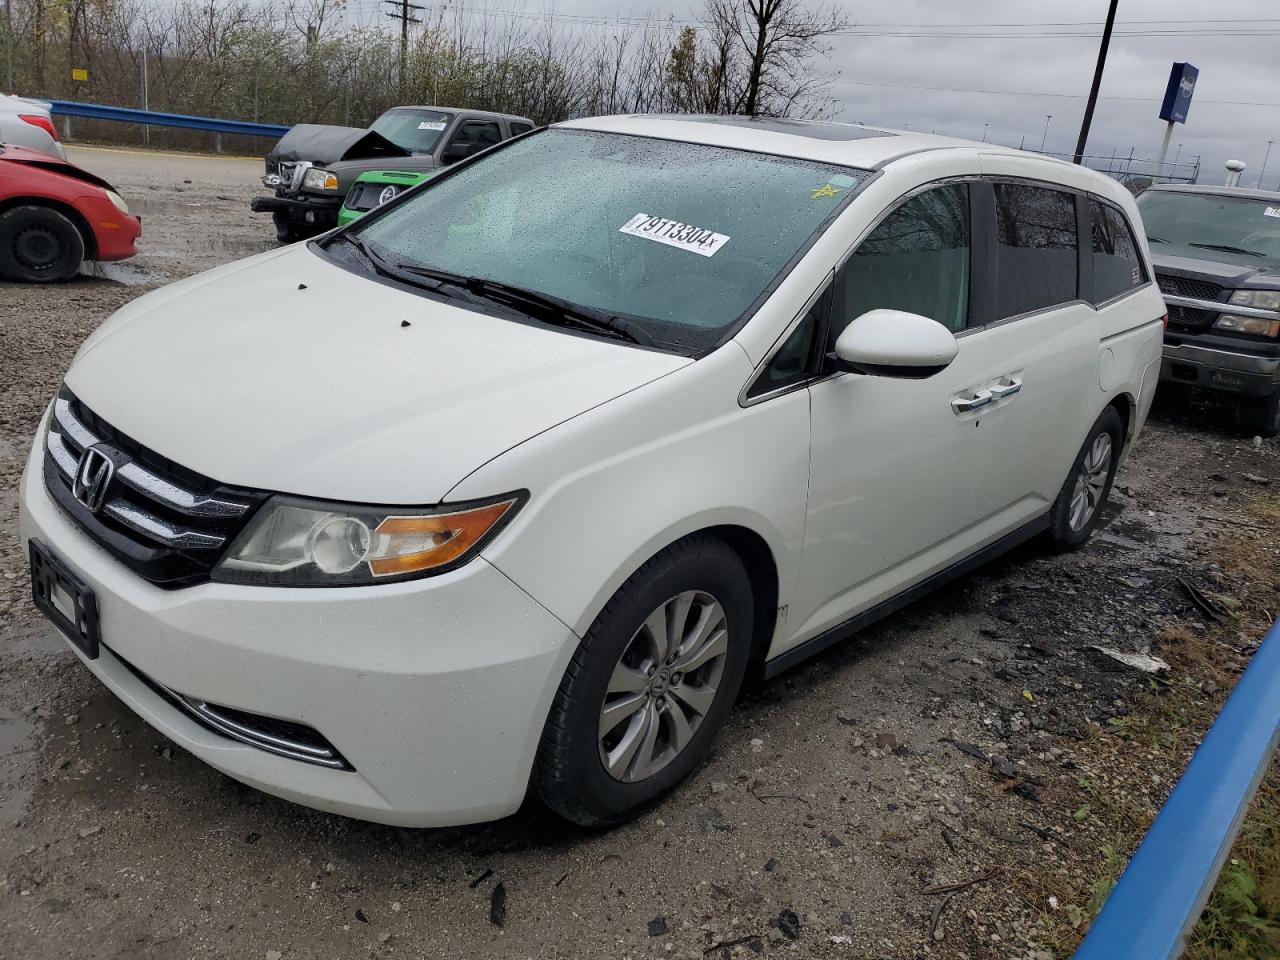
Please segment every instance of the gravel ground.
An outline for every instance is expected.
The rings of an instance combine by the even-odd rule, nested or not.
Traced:
[[[248,213],[258,162],[75,150],[76,159],[110,177],[145,220],[141,255],[125,268],[53,289],[0,285],[0,706],[0,957],[166,958],[439,957],[659,957],[1050,958],[1061,955],[1062,918],[1087,907],[1078,897],[1107,866],[1099,854],[1124,816],[1142,828],[1162,801],[1202,729],[1183,731],[1176,750],[1150,750],[1116,735],[1152,687],[1148,678],[1091,649],[1096,645],[1146,652],[1175,624],[1190,638],[1209,630],[1178,578],[1199,584],[1226,602],[1250,585],[1217,559],[1220,539],[1247,526],[1280,483],[1280,446],[1237,436],[1227,409],[1181,397],[1164,400],[1118,481],[1108,525],[1083,551],[1059,557],[1025,546],[744,699],[705,767],[668,801],[630,825],[599,834],[570,828],[532,807],[497,824],[438,831],[403,831],[320,814],[256,793],[171,746],[100,687],[32,608],[16,526],[16,482],[40,413],[80,341],[116,308],[155,285],[273,245],[268,219]],[[1195,702],[1220,701],[1230,676],[1180,677]]]

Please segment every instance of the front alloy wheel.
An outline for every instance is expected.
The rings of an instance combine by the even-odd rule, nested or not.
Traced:
[[[546,806],[568,819],[588,827],[628,820],[680,783],[706,757],[714,737],[730,712],[744,678],[751,647],[754,612],[750,578],[740,556],[725,541],[707,534],[696,534],[672,544],[643,565],[615,593],[586,632],[564,674],[546,720],[530,786]]]
[[[625,782],[643,781],[667,765],[687,747],[715,701],[729,647],[727,622],[722,606],[714,597],[702,591],[684,591],[663,603],[649,615],[631,639],[613,671],[600,715],[599,744],[601,760],[612,777]]]

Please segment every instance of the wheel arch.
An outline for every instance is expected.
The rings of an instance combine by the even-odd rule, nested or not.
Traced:
[[[1124,433],[1124,440],[1123,447],[1127,448],[1132,440],[1136,421],[1137,401],[1133,395],[1125,390],[1113,396],[1106,406],[1115,408],[1121,420]]]
[[[10,198],[0,201],[0,215],[16,207],[33,206],[51,209],[67,217],[77,229],[84,244],[84,254],[83,259],[87,261],[96,260],[98,253],[96,237],[87,220],[74,206],[64,201],[48,197],[24,195]]]

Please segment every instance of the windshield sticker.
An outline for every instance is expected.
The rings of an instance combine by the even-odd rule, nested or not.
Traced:
[[[621,227],[619,232],[634,236],[648,239],[707,257],[712,257],[731,237],[707,229],[663,218],[641,213],[634,216]]]
[[[843,188],[836,187],[829,183],[813,191],[811,195],[811,199],[829,198],[834,197],[843,192]]]
[[[446,121],[420,121],[417,128],[419,130],[443,131],[446,126]]]
[[[1266,207],[1264,211],[1265,216],[1280,218],[1280,208],[1274,207]]]

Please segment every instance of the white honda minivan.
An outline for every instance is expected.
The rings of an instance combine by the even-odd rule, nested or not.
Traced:
[[[682,781],[705,756],[746,678],[774,675],[1033,534],[1062,549],[1081,545],[1096,526],[1119,460],[1142,428],[1159,374],[1164,309],[1133,200],[1118,184],[1084,168],[991,145],[838,124],[726,117],[626,116],[572,121],[518,137],[453,167],[344,229],[177,282],[130,303],[85,341],[41,426],[20,493],[35,599],[102,683],[166,736],[232,777],[298,803],[369,820],[426,827],[495,818],[514,812],[529,791],[573,822],[601,825],[626,819]]]

